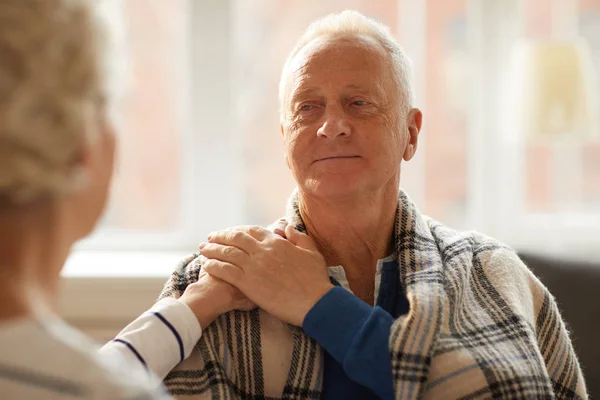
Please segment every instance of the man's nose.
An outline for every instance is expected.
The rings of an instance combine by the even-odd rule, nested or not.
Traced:
[[[339,136],[347,136],[351,135],[351,129],[347,119],[341,110],[331,110],[326,113],[324,122],[322,126],[318,129],[317,134],[318,135],[332,140]]]

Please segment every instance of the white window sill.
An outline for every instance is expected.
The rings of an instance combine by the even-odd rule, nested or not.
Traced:
[[[71,324],[96,339],[103,342],[111,338],[131,321],[152,306],[157,299],[167,280],[178,263],[192,253],[151,251],[139,252],[111,251],[90,251],[80,250],[72,253],[67,261],[62,273],[61,291],[59,305],[60,314]]]
[[[538,214],[527,214],[513,220],[502,229],[495,237],[521,252],[536,253],[573,260],[600,261],[600,214],[588,214],[567,213],[558,215]]]
[[[137,252],[119,251],[92,251],[80,250],[72,253],[68,259],[62,272],[63,278],[168,278],[178,263],[192,253],[152,251]]]

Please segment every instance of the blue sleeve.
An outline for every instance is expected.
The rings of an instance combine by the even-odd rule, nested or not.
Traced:
[[[333,358],[339,362],[350,379],[370,389],[383,399],[390,399],[394,397],[391,357],[388,348],[388,344],[391,327],[394,321],[391,315],[379,307],[371,307],[348,291],[340,287],[336,287],[329,290],[313,307],[306,316],[303,322],[304,331],[318,342]]]

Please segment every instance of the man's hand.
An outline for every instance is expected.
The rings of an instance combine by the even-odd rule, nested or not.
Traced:
[[[200,271],[198,281],[188,285],[185,291],[179,300],[187,305],[194,312],[203,330],[207,328],[216,318],[225,313],[235,310],[241,310],[248,311],[257,307],[235,287],[226,282],[212,276],[205,272],[203,267]]]
[[[208,274],[227,282],[236,287],[261,308],[283,321],[300,327],[306,315],[318,300],[333,286],[330,282],[325,261],[310,237],[295,230],[291,225],[286,225],[284,233],[288,240],[282,237],[281,233],[277,234],[260,227],[241,227],[218,231],[208,236],[209,243],[200,245],[200,252],[209,259],[203,264],[203,268]]]

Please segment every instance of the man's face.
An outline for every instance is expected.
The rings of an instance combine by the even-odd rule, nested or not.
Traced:
[[[410,135],[400,109],[400,94],[393,77],[393,71],[386,55],[373,39],[362,37],[345,38],[323,38],[313,40],[296,55],[288,70],[288,89],[283,107],[284,117],[282,128],[287,161],[297,183],[305,193],[324,198],[342,198],[366,191],[377,191],[390,185],[398,186],[401,160],[411,158],[415,146],[409,146]]]

